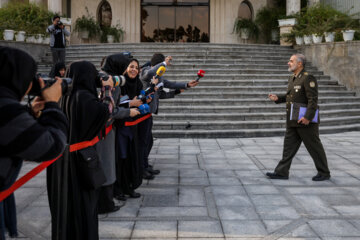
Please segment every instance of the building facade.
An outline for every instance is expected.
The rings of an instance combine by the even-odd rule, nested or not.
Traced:
[[[239,43],[240,41],[237,35],[233,33],[233,27],[235,19],[239,17],[246,18],[255,19],[257,11],[263,7],[273,5],[275,0],[75,0],[28,0],[32,2],[45,5],[50,10],[64,14],[72,19],[72,25],[78,17],[89,14],[95,17],[101,24],[114,26],[119,25],[125,30],[124,42],[138,43],[141,42],[199,42],[222,43]],[[308,0],[308,4],[322,3],[329,4],[338,9],[346,11],[348,7],[351,12],[360,11],[360,0]],[[300,0],[286,0],[287,15],[300,11]],[[83,41],[72,31],[71,43],[80,43]],[[0,0],[0,6],[5,3],[10,0]]]

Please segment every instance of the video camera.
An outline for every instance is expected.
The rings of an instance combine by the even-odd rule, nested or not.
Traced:
[[[120,75],[118,76],[112,75],[112,79],[114,83],[114,87],[120,86],[124,86],[126,82],[126,80],[124,76]],[[110,75],[104,72],[98,72],[98,77],[99,81],[97,83],[98,87],[101,87],[102,85],[101,79],[102,81],[106,81],[108,80]]]

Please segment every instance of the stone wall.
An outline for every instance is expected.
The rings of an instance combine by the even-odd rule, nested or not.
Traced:
[[[341,84],[345,85],[349,90],[355,90],[360,95],[360,41],[353,41],[351,42],[342,42],[330,43],[314,44],[306,46],[299,46],[295,47],[299,52],[304,54],[307,58],[307,60],[312,62],[312,64],[322,71],[327,75],[329,75],[334,79],[338,80]]]
[[[2,39],[0,42],[0,46],[4,46],[11,47],[15,48],[20,49],[26,52],[34,58],[36,62],[41,62],[41,58],[45,56],[46,52],[50,49],[49,45],[40,44],[30,43],[21,42],[9,41],[2,41]]]

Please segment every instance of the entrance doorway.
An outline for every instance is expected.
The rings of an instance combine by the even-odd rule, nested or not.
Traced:
[[[188,0],[158,0],[156,1],[142,0],[141,12],[142,26],[141,42],[209,42],[209,0],[196,1]]]

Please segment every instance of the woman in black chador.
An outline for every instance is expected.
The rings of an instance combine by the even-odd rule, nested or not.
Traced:
[[[83,156],[81,151],[65,151],[64,156],[48,168],[48,193],[52,219],[52,239],[80,240],[85,240],[98,239],[98,221],[97,212],[98,190],[88,184],[90,183],[84,179],[82,163]],[[62,98],[61,103],[61,107],[70,121],[70,129],[68,141],[69,145],[91,140],[97,136],[108,120],[111,112],[112,106],[111,102],[106,101],[102,102],[97,98],[97,71],[94,65],[86,61],[80,61],[71,64],[67,73],[67,77],[73,78],[73,88],[70,94]],[[112,87],[113,84],[111,78],[107,81],[102,81],[102,85]]]
[[[124,195],[128,195],[132,198],[136,198],[140,197],[140,193],[133,191],[141,185],[142,181],[142,167],[141,162],[138,156],[138,148],[137,127],[136,125],[130,126],[119,125],[116,130],[116,159],[117,157],[116,166],[116,181],[114,185],[114,197],[122,201],[126,199]],[[139,78],[139,63],[136,59],[132,59],[129,64],[124,75],[126,79],[125,85],[121,87],[121,95],[128,95],[129,99],[133,99],[129,102],[129,107],[138,107],[142,104],[142,100],[135,99],[143,88],[143,86]],[[135,119],[128,119],[128,121],[132,121]]]

